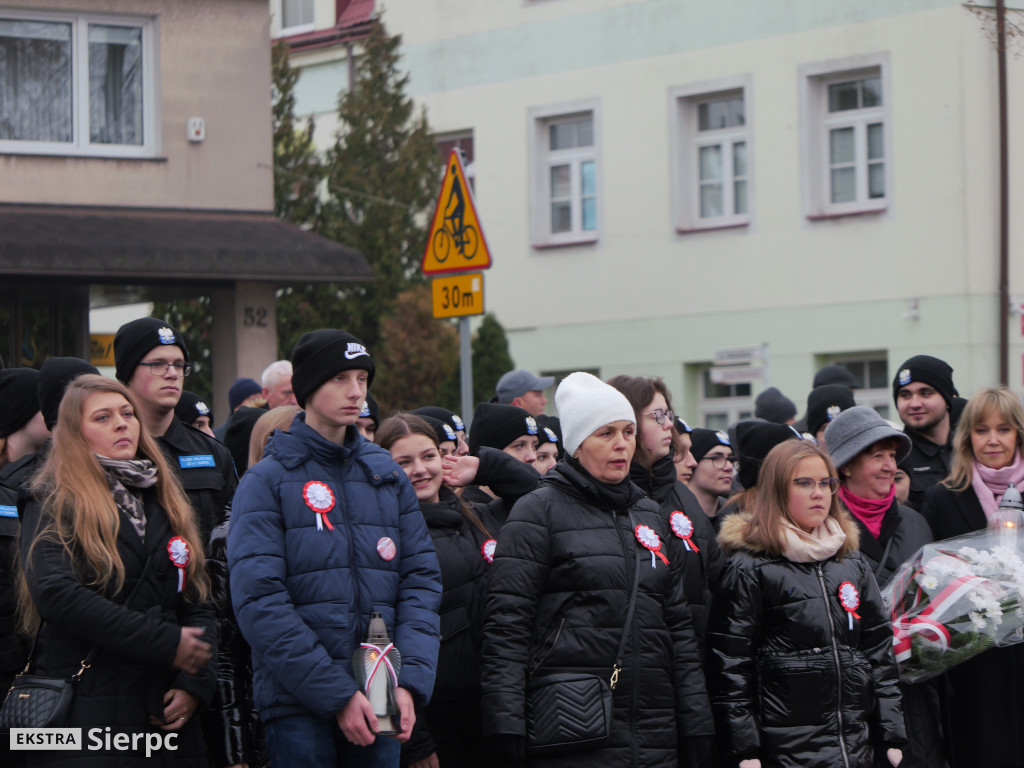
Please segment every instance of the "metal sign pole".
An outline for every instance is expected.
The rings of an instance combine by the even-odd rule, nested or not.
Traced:
[[[459,321],[459,327],[461,354],[461,388],[462,418],[468,429],[471,425],[474,410],[473,397],[473,378],[470,321],[468,316],[462,316]]]

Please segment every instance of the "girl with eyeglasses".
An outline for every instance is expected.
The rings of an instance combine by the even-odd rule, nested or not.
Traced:
[[[679,556],[685,559],[684,579],[686,594],[693,614],[695,631],[699,640],[703,642],[711,599],[711,591],[718,580],[724,562],[716,540],[717,533],[696,497],[677,477],[675,457],[682,444],[668,389],[661,379],[620,375],[609,380],[608,384],[620,391],[633,407],[636,419],[636,449],[630,465],[629,479],[660,506],[669,530],[679,547]]]
[[[824,429],[824,439],[831,458],[837,467],[840,484],[838,496],[843,508],[849,512],[859,530],[861,555],[872,569],[878,583],[883,585],[899,566],[933,538],[928,524],[920,514],[896,501],[895,478],[898,464],[911,452],[911,440],[892,426],[870,407],[856,406],[842,411]],[[904,715],[910,740],[904,755],[903,768],[928,768],[945,764],[940,724],[942,720],[937,686],[930,682],[902,686]]]
[[[906,738],[889,620],[869,565],[858,551],[859,530],[837,500],[838,478],[829,457],[809,441],[789,440],[771,449],[761,469],[756,492],[747,508],[725,519],[719,541],[730,556],[713,599],[707,639],[709,687],[719,740],[727,757],[741,768],[776,766],[784,768],[874,768],[885,763],[898,766]]]

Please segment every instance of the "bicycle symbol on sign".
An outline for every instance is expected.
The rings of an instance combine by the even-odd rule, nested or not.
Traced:
[[[450,171],[455,179],[446,205],[442,227],[435,232],[432,241],[432,249],[437,262],[444,263],[450,254],[453,246],[468,262],[475,256],[479,243],[479,236],[475,227],[464,223],[465,203],[457,172],[457,166],[453,164]]]

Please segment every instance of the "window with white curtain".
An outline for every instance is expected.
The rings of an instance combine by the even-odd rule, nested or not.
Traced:
[[[694,136],[694,147],[697,155],[695,165],[697,170],[696,218],[704,223],[724,220],[743,221],[748,211],[747,176],[747,139],[743,93],[700,101],[695,104],[697,124]]]
[[[808,65],[801,68],[803,114],[802,119],[802,143],[805,211],[812,218],[886,210],[892,187],[891,107],[888,83],[889,62],[886,54],[880,54],[839,61]]]
[[[279,0],[281,17],[280,23],[282,30],[285,34],[291,34],[313,28],[314,22],[314,0]]]
[[[599,152],[600,148],[599,115],[596,102],[588,102],[585,107],[580,103],[560,105],[531,111],[532,130],[530,140],[531,170],[531,230],[535,246],[567,245],[592,242],[598,240],[600,220],[599,175]]]
[[[0,10],[0,153],[70,154],[121,156],[149,156],[155,154],[156,112],[153,72],[153,22],[149,19],[56,14],[24,16]]]
[[[669,89],[671,142],[669,149],[671,174],[670,179],[673,219],[677,232],[682,233],[729,227],[743,227],[751,223],[753,207],[751,177],[752,165],[750,104],[751,78],[747,75],[737,75],[683,85]]]

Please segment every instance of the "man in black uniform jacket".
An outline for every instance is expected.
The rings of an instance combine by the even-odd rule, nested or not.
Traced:
[[[204,544],[208,542],[211,531],[227,518],[237,481],[230,452],[216,440],[176,419],[174,409],[181,395],[184,378],[191,370],[187,348],[179,332],[165,321],[146,317],[122,325],[115,336],[114,345],[116,377],[128,387],[136,397],[141,421],[158,442],[179,477],[193,508]]]
[[[898,412],[904,424],[904,432],[912,441],[912,450],[898,466],[909,476],[911,485],[907,504],[919,512],[926,489],[941,482],[950,472],[952,451],[951,439],[955,424],[951,416],[951,409],[958,394],[952,380],[953,369],[945,361],[926,355],[917,355],[904,362],[898,369],[893,382],[893,393]]]

